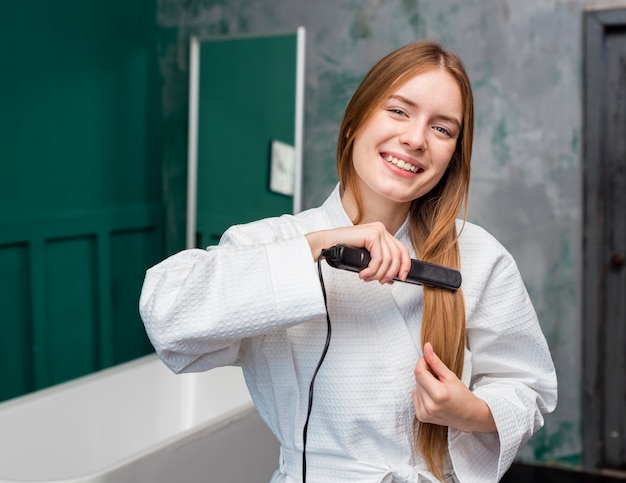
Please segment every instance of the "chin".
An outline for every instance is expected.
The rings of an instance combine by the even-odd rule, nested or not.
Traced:
[[[409,195],[405,196],[399,196],[397,192],[396,190],[396,192],[388,193],[382,193],[382,196],[392,202],[400,204],[410,203],[419,196],[413,196]]]

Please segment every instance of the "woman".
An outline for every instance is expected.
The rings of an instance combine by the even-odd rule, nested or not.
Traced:
[[[148,333],[160,357],[175,372],[200,371],[223,365],[241,365],[258,411],[281,444],[281,459],[272,482],[316,481],[395,482],[438,481],[485,482],[499,481],[520,448],[543,423],[543,416],[556,405],[556,379],[553,364],[533,308],[512,257],[496,240],[479,227],[456,219],[462,207],[467,205],[473,125],[473,101],[469,80],[459,59],[433,42],[415,42],[387,55],[369,72],[348,104],[338,138],[337,163],[340,182],[321,208],[229,228],[216,248],[186,250],[171,257],[147,271],[139,307]],[[412,257],[461,270],[463,289],[454,291],[395,282],[406,278]],[[338,243],[368,249],[372,261],[358,274],[315,264],[325,249]]]

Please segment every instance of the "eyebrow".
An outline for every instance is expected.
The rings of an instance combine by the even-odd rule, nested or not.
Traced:
[[[389,97],[389,99],[396,99],[414,108],[418,107],[413,101],[401,95],[395,94]],[[461,123],[455,117],[438,114],[436,117],[445,121],[451,122],[456,125],[459,131],[461,127]]]

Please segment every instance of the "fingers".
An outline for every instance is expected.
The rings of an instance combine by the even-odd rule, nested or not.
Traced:
[[[419,359],[414,371],[416,383],[416,387],[412,394],[413,403],[416,415],[419,421],[455,427],[462,430],[477,427],[491,431],[492,426],[489,417],[483,407],[478,404],[479,401],[463,383],[443,362],[434,351],[431,343],[425,343],[423,356]]]
[[[431,343],[427,342],[424,346],[424,358],[425,363],[429,366],[433,373],[438,379],[442,380],[449,379],[451,374],[453,374],[449,369],[437,355],[434,351]]]
[[[446,391],[444,383],[439,380],[427,360],[433,360],[433,356],[438,359],[430,344],[426,344],[430,347],[424,347],[424,356],[418,359],[414,372],[416,383],[416,388],[412,392],[413,405],[417,419],[421,422],[426,422],[436,424],[444,424],[445,411]]]
[[[344,244],[360,248],[366,248],[370,254],[370,264],[358,274],[365,281],[378,281],[382,284],[387,283],[392,283],[395,277],[405,281],[410,269],[411,263],[409,248],[387,231],[385,225],[379,222],[307,233],[305,236],[310,246],[313,259],[317,260],[323,248],[328,248],[337,244]]]
[[[394,237],[387,231],[382,223],[372,223],[367,225],[363,225],[365,238],[364,243],[365,248],[370,252],[371,259],[367,268],[360,273],[360,277],[364,280],[369,281],[377,280],[381,283],[393,283],[394,276],[405,279],[410,267],[410,256],[408,247]]]
[[[453,381],[456,377],[447,367],[435,353],[432,346],[429,342],[424,345],[424,355],[418,361],[414,370],[416,385],[419,390],[420,398],[439,403],[445,400],[447,396],[447,385],[449,381]],[[450,378],[451,373],[454,377]]]

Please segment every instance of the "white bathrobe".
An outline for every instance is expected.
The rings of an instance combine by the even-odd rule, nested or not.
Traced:
[[[148,334],[160,358],[175,372],[203,371],[222,365],[241,365],[257,410],[281,444],[280,462],[272,483],[301,481],[302,432],[306,417],[311,379],[323,349],[327,331],[325,308],[317,269],[304,233],[352,224],[342,207],[338,186],[320,208],[229,228],[216,248],[186,250],[174,255],[147,271],[139,306]],[[333,334],[328,353],[317,377],[307,442],[307,482],[436,482],[421,457],[412,451],[414,411],[410,394],[415,387],[413,370],[422,352],[420,336],[423,289],[419,286],[397,282],[391,286],[364,282],[351,272],[334,269],[322,262]],[[543,414],[554,409],[556,402],[556,376],[550,353],[514,260],[494,238],[480,228],[466,222],[460,240],[468,344],[463,379],[476,396],[488,402],[497,426],[498,433],[465,433],[450,427],[447,480],[473,483],[498,481],[510,466],[518,450],[543,423]],[[410,246],[406,223],[395,236]]]

